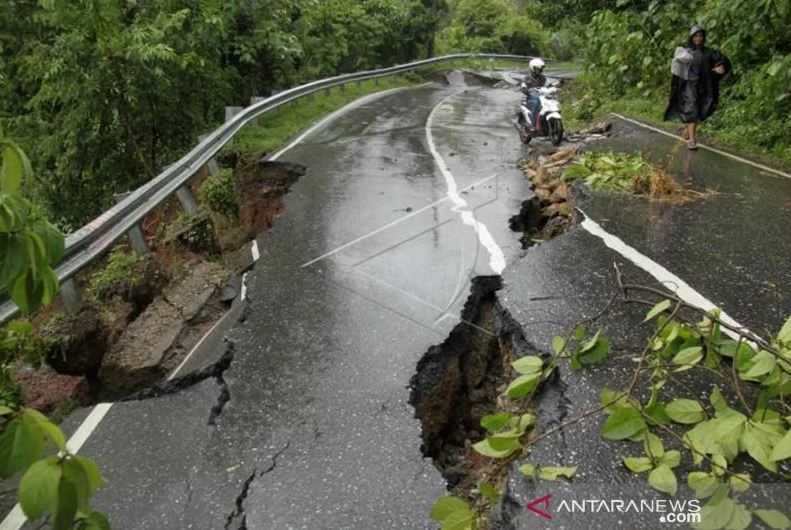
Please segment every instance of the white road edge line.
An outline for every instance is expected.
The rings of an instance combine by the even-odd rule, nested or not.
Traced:
[[[650,274],[666,288],[672,291],[683,301],[706,311],[717,309],[721,310],[720,319],[730,325],[742,330],[749,331],[679,277],[647,256],[627,244],[621,239],[607,231],[583,212],[585,219],[581,224],[582,228],[603,241],[605,245],[619,254],[636,266]],[[722,328],[723,332],[735,340],[739,340],[739,335],[730,329]]]
[[[369,94],[351,102],[345,106],[332,113],[308,129],[297,137],[288,145],[267,159],[275,161],[288,151],[300,143],[308,136],[349,111],[369,103],[375,100],[388,95],[402,91],[424,87],[433,84],[429,82],[418,85],[399,87]]]
[[[345,113],[380,97],[405,90],[424,87],[432,84],[430,82],[415,86],[400,87],[370,94],[354,101],[329,115],[308,129],[287,146],[268,159],[275,160],[294,147],[312,133]],[[102,403],[95,406],[68,442],[68,449],[75,454],[95,430],[114,403]],[[18,502],[0,524],[0,530],[19,530],[27,520]],[[224,315],[201,339],[182,362],[167,379],[173,379],[195,351],[215,329],[225,317]],[[253,240],[251,251],[254,262],[259,259],[260,255],[256,240]],[[242,282],[242,298],[244,301],[246,294],[246,273]]]
[[[257,262],[260,258],[260,253],[258,245],[257,239],[253,239],[251,246],[251,253],[253,261],[253,262]]]
[[[434,107],[427,120],[425,127],[426,136],[429,149],[436,163],[446,182],[447,190],[447,195],[454,204],[452,211],[459,213],[464,224],[472,227],[476,233],[480,242],[488,251],[490,255],[489,266],[496,274],[501,275],[506,266],[506,260],[503,252],[492,236],[485,224],[476,220],[473,211],[469,209],[468,203],[460,195],[456,181],[447,164],[438,151],[433,138],[432,127],[436,114],[448,100],[459,94],[455,93],[444,98]]]
[[[77,453],[113,405],[113,403],[100,403],[95,406],[76,431],[67,442],[67,447],[70,452]],[[0,530],[17,530],[23,526],[27,519],[18,502],[0,524]]]
[[[775,175],[787,178],[791,178],[791,174],[782,171],[753,161],[725,151],[699,143],[698,147],[718,154]],[[617,113],[611,113],[620,119],[638,126],[678,140],[685,141],[681,137],[661,129],[641,122]]]

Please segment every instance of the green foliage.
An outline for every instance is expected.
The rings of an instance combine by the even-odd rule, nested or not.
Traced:
[[[584,98],[569,107],[569,117],[587,120],[600,110],[627,110],[654,121],[661,120],[666,102],[670,78],[670,64],[674,48],[686,42],[692,21],[701,22],[708,30],[708,45],[721,49],[734,62],[734,75],[724,85],[720,109],[707,123],[707,130],[719,141],[747,150],[756,150],[786,161],[791,161],[791,132],[785,122],[791,110],[791,41],[787,29],[791,23],[791,3],[787,0],[768,0],[764,2],[728,2],[721,0],[591,2],[590,21],[579,57],[586,71],[578,83]],[[568,11],[571,15],[563,15],[562,8],[575,2],[554,2],[558,16],[547,15],[555,27],[579,23],[578,11]]]
[[[65,437],[58,427],[37,411],[30,409],[15,409],[0,405],[0,413],[4,420],[3,431],[0,435],[0,478],[6,479],[21,473],[18,492],[19,501],[23,511],[30,520],[37,520],[49,514],[53,529],[89,528],[110,529],[106,517],[91,510],[90,499],[104,483],[97,466],[92,460],[71,454],[66,446]],[[44,457],[47,452],[57,451],[56,455]]]
[[[212,211],[232,219],[238,219],[239,213],[239,208],[234,189],[234,183],[233,170],[224,168],[215,175],[210,175],[201,185],[199,192],[199,200]]]
[[[8,364],[19,356],[32,356],[39,348],[29,322],[15,321],[0,332],[0,470],[0,479],[9,479],[19,474],[18,498],[23,511],[30,520],[36,520],[48,515],[54,530],[77,528],[101,530],[110,529],[106,517],[90,510],[90,499],[103,482],[99,470],[91,460],[71,454],[66,446],[66,439],[60,428],[36,410],[19,407],[19,394],[11,381]],[[55,296],[58,286],[52,266],[63,254],[63,236],[42,217],[28,201],[19,195],[26,178],[30,176],[30,167],[22,149],[3,137],[0,131],[3,160],[0,178],[0,245],[4,245],[0,254],[0,287],[8,288],[13,299],[26,313]],[[17,285],[21,280],[23,284],[21,290]],[[44,456],[55,451],[56,456]]]
[[[585,153],[585,154],[569,166],[564,172],[562,178],[567,182],[572,182],[580,180],[595,189],[622,192],[631,192],[637,189],[644,188],[656,169],[640,155],[621,153]]]
[[[271,153],[295,135],[328,114],[364,95],[383,90],[416,84],[420,79],[399,76],[380,79],[378,83],[371,81],[348,85],[342,90],[336,88],[329,92],[316,93],[312,98],[303,98],[286,107],[282,107],[276,112],[268,115],[257,123],[246,126],[234,139],[229,148],[242,153]]]
[[[548,48],[549,37],[540,22],[523,11],[511,0],[456,0],[452,5],[450,22],[437,36],[437,50],[441,53],[449,53],[466,51],[473,52],[506,53],[529,55],[540,54]]]
[[[59,288],[58,280],[52,268],[61,258],[64,250],[64,236],[44,218],[39,209],[21,195],[22,183],[27,183],[32,175],[30,165],[24,152],[16,143],[4,137],[0,128],[0,151],[2,158],[0,169],[0,291],[7,291],[15,303],[25,312],[31,312],[43,303],[49,303],[55,296]]]
[[[0,329],[0,365],[4,366],[20,359],[37,366],[41,362],[46,346],[46,341],[37,335],[34,331],[32,324],[26,320],[21,319],[10,322]],[[0,382],[0,387],[4,386]]]
[[[694,466],[685,479],[698,498],[706,501],[702,511],[702,521],[695,529],[747,528],[754,515],[771,527],[785,528],[789,523],[785,515],[775,510],[751,509],[731,498],[748,490],[751,483],[750,475],[729,470],[741,456],[747,456],[772,473],[779,473],[778,463],[791,458],[791,417],[783,417],[778,410],[787,410],[785,401],[791,379],[791,317],[773,339],[762,347],[743,339],[736,341],[724,334],[714,311],[695,325],[676,319],[678,303],[663,299],[646,314],[645,322],[655,321],[658,329],[646,348],[645,368],[649,371],[650,397],[645,404],[629,398],[627,392],[604,391],[602,398],[609,416],[602,427],[601,435],[606,439],[641,441],[644,455],[624,457],[624,465],[634,473],[648,473],[648,483],[655,489],[672,496],[677,493],[678,481],[674,470],[682,461],[682,451],[666,450],[662,441],[653,431],[661,427],[664,433],[674,424],[682,426],[683,434],[677,435]],[[730,403],[715,384],[706,404],[691,398],[676,397],[665,403],[660,402],[675,373],[697,368],[719,375],[723,379],[733,379],[739,399]],[[738,388],[751,384],[757,385],[757,397],[751,405]],[[734,367],[721,368],[728,362]]]
[[[549,466],[537,466],[528,463],[519,467],[520,472],[527,477],[550,481],[554,481],[563,478],[572,479],[576,473],[577,467],[575,466],[563,466],[559,467]]]
[[[416,0],[267,0],[229,3],[220,0],[123,2],[96,0],[77,7],[71,2],[3,2],[0,6],[0,35],[14,36],[0,39],[0,114],[31,156],[39,177],[29,188],[64,228],[78,226],[113,204],[113,194],[137,187],[193,146],[199,134],[221,122],[223,106],[245,104],[251,96],[260,96],[323,76],[403,62],[432,53],[434,32],[445,10],[444,2]]]
[[[478,527],[476,514],[465,500],[452,496],[447,496],[439,499],[434,503],[431,513],[431,518],[441,525],[441,530],[476,530]]]
[[[132,251],[128,251],[125,247],[117,246],[111,252],[104,267],[90,276],[88,291],[98,300],[107,301],[115,294],[127,292],[141,283],[144,278],[137,267],[145,258]]]

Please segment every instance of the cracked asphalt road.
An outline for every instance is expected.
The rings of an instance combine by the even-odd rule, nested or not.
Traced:
[[[446,490],[441,476],[420,451],[420,426],[408,404],[407,384],[422,353],[448,336],[467,297],[471,277],[492,274],[489,256],[472,227],[463,223],[427,143],[426,121],[436,109],[432,134],[438,151],[477,221],[486,225],[508,263],[500,298],[537,348],[544,350],[563,324],[598,309],[612,288],[611,263],[621,258],[581,228],[525,253],[507,223],[531,192],[515,163],[523,153],[509,120],[518,96],[509,90],[457,85],[418,88],[387,95],[344,114],[286,153],[282,159],[308,166],[308,172],[285,198],[286,212],[271,232],[258,238],[261,258],[248,278],[249,308],[239,309],[207,344],[204,366],[224,356],[223,336],[233,343],[233,360],[219,372],[170,394],[115,404],[80,452],[97,459],[109,483],[96,497],[96,506],[110,515],[115,529],[307,529],[434,528],[427,518],[431,503]],[[628,243],[668,267],[744,323],[760,332],[777,326],[791,310],[788,227],[791,183],[701,151],[694,154],[676,151],[673,141],[621,124],[617,135],[601,148],[642,149],[663,162],[670,152],[672,167],[701,186],[717,188],[722,193],[702,203],[675,207],[651,205],[620,196],[596,196],[581,203],[587,214]],[[538,447],[534,457],[552,464],[585,464],[577,481],[536,491],[515,475],[510,479],[511,499],[502,528],[540,528],[524,514],[522,502],[548,492],[561,496],[641,491],[600,447],[595,427]],[[598,394],[597,386],[618,379],[617,369],[585,384],[569,375],[562,393],[543,401],[543,416],[574,415]],[[652,522],[581,518],[559,522],[570,528],[651,528]],[[759,493],[779,505],[791,501],[786,490],[768,489]],[[612,335],[627,338],[628,315],[613,320]],[[656,281],[624,262],[624,269],[646,285]],[[88,413],[80,410],[65,425],[74,428]],[[711,264],[710,255],[720,254],[725,258]]]
[[[408,383],[423,352],[441,341],[458,322],[472,276],[491,273],[489,256],[472,227],[462,222],[461,210],[474,212],[475,220],[486,225],[508,261],[522,253],[517,237],[508,230],[508,221],[529,191],[515,164],[522,151],[508,119],[513,111],[514,94],[506,90],[486,90],[457,81],[454,85],[421,87],[383,96],[345,114],[314,133],[280,159],[307,165],[308,171],[285,198],[286,212],[271,232],[258,238],[262,257],[248,277],[249,309],[226,333],[234,348],[233,361],[221,376],[157,398],[115,404],[80,451],[96,459],[109,483],[96,497],[96,507],[108,513],[115,528],[130,529],[309,529],[432,528],[428,515],[432,502],[445,491],[443,478],[420,451],[420,425],[408,403]],[[431,132],[437,153],[445,160],[465,207],[448,199],[448,187],[427,144],[426,122],[436,108]],[[217,358],[224,352],[219,339],[212,340]],[[83,410],[68,421],[75,426],[86,414]]]

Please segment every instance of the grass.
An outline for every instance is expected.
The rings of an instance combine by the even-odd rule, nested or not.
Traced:
[[[564,96],[564,120],[568,130],[578,131],[607,118],[610,113],[619,113],[639,120],[673,134],[679,135],[682,124],[663,120],[666,104],[666,95],[656,94],[647,97],[637,94],[628,94],[616,99],[611,99],[605,96],[596,97],[583,82],[575,81],[568,85]],[[710,122],[706,122],[699,130],[700,140],[707,145],[725,150],[782,169],[791,170],[791,146],[779,145],[772,149],[768,149],[752,140],[752,136],[725,129],[715,128]],[[735,103],[723,102],[721,106]]]
[[[415,73],[383,78],[377,84],[372,80],[347,85],[343,91],[337,87],[332,89],[330,93],[320,92],[311,97],[302,98],[261,118],[258,123],[248,124],[227,148],[242,154],[272,153],[293,137],[326,115],[363,96],[373,93],[394,88],[417,85],[434,73],[452,69],[491,70],[499,68],[525,69],[526,65],[524,61],[501,60],[459,59],[421,68]]]
[[[378,85],[372,80],[347,85],[343,91],[336,86],[329,93],[319,92],[310,97],[302,98],[291,104],[280,108],[260,118],[258,122],[247,125],[234,139],[228,148],[241,154],[256,153],[272,153],[290,139],[326,115],[365,95],[394,88],[416,85],[422,80],[416,76],[395,76],[380,79]]]

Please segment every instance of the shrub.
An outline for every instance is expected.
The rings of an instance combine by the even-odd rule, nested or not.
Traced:
[[[105,267],[92,275],[89,281],[89,292],[98,300],[109,300],[113,295],[129,291],[138,285],[143,281],[143,276],[137,267],[145,258],[132,251],[128,252],[125,248],[119,246],[114,249],[109,256]]]
[[[209,176],[202,184],[199,190],[199,200],[211,211],[233,219],[237,219],[239,215],[239,208],[234,189],[233,170],[224,168],[215,175]]]

